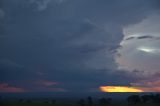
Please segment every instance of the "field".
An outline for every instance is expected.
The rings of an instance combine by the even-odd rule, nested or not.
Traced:
[[[17,95],[4,95],[0,96],[0,106],[160,106],[160,94],[156,93],[155,94],[151,93],[141,93],[143,94],[137,93],[116,93],[98,94],[100,93],[93,95],[93,94],[90,96],[68,96],[70,95],[63,96],[65,95],[61,96],[43,95],[40,93],[39,94],[21,95],[15,94]]]
[[[71,104],[63,104],[65,103],[59,104],[55,104],[41,103],[24,103],[12,102],[8,102],[10,103],[5,103],[1,105],[0,106],[74,106]]]
[[[2,104],[0,104],[0,106],[82,106],[75,103],[68,103],[70,102],[66,103],[62,103],[64,102],[60,103],[54,103],[56,104],[48,103],[36,102],[30,103],[26,103],[12,102],[5,102]],[[160,104],[146,103],[148,104],[139,103],[141,104],[128,104],[124,102],[114,102],[114,103],[106,105],[104,106],[159,106]],[[100,106],[100,104],[94,104],[91,106]],[[83,105],[86,106],[90,106],[88,105]]]

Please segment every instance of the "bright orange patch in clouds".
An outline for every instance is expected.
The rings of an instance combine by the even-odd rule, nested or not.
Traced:
[[[102,92],[144,92],[142,89],[134,87],[122,86],[101,86],[100,89]]]

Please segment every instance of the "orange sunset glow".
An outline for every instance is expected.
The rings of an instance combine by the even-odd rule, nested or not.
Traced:
[[[145,92],[143,90],[138,88],[125,86],[101,86],[100,89],[102,92]]]

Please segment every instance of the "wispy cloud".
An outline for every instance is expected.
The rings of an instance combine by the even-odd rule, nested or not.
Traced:
[[[58,4],[60,4],[64,2],[65,1],[67,0],[30,0],[31,5],[32,4],[36,4],[37,8],[38,11],[42,11],[47,9],[49,3],[54,2]]]
[[[40,11],[42,11],[46,9],[48,5],[51,1],[52,0],[30,0],[31,3],[35,3],[37,5],[37,9]]]
[[[54,88],[47,88],[46,91],[53,92],[67,92],[67,90],[63,88],[56,87]]]
[[[33,87],[31,90],[31,91],[35,92],[39,91],[38,92],[40,91],[41,92],[47,92],[45,91],[50,92],[66,92],[67,90],[61,87],[60,86],[59,82],[47,80],[39,80],[35,82],[34,81],[34,85],[32,85],[37,87]]]
[[[0,92],[14,93],[26,92],[24,91],[27,91],[22,88],[13,86],[12,86],[6,83],[0,83]]]
[[[16,67],[21,68],[25,67],[23,65],[19,64],[16,62],[9,59],[1,59],[0,62],[0,64],[11,67]]]
[[[58,83],[58,82],[51,81],[45,80],[41,80],[37,83],[44,86],[49,86],[47,87],[52,86],[59,84]]]

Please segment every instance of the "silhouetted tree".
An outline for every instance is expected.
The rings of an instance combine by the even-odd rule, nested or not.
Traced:
[[[2,97],[0,95],[0,103],[2,101]]]
[[[85,100],[84,99],[80,99],[80,101],[78,103],[79,106],[85,106]]]
[[[2,105],[2,97],[0,95],[0,105]]]
[[[31,100],[28,100],[25,102],[30,103],[31,103]]]
[[[98,101],[100,102],[100,106],[106,106],[111,104],[111,100],[113,99],[109,98],[105,99],[107,98],[102,98]]]
[[[155,96],[154,94],[153,101],[155,103],[160,103],[160,94],[156,94]]]
[[[105,98],[101,98],[100,100],[99,98],[100,106],[105,106],[106,99]]]
[[[93,106],[93,102],[92,97],[89,96],[87,99],[88,99],[88,104],[89,106]]]
[[[153,94],[149,95],[142,95],[141,98],[143,103],[160,103],[160,95],[158,94],[154,95]]]
[[[51,104],[55,104],[56,102],[56,100],[54,98],[51,102],[53,103]]]
[[[23,99],[19,99],[19,102],[23,102],[24,100]]]
[[[127,98],[128,103],[135,104],[142,102],[141,101],[141,99],[139,95],[132,95]]]
[[[150,99],[152,99],[150,95],[142,95],[141,98],[143,103],[147,103],[148,102],[152,100]]]
[[[46,101],[43,102],[47,104],[50,102],[46,100]]]
[[[107,98],[107,104],[111,104],[112,98]]]

